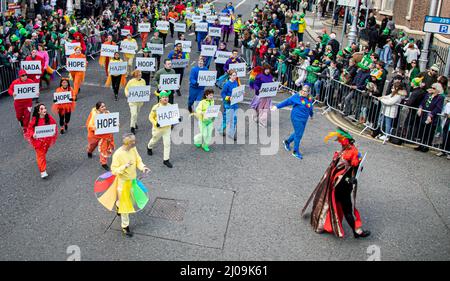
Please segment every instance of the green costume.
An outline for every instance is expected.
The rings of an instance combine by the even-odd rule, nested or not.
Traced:
[[[214,127],[213,124],[215,118],[205,118],[204,115],[209,107],[214,106],[214,100],[203,99],[199,103],[196,109],[196,113],[195,114],[199,121],[200,133],[194,136],[194,143],[196,147],[201,147],[207,152],[210,150],[208,146],[211,140]]]

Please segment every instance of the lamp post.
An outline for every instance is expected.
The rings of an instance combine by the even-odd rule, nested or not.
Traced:
[[[355,13],[350,31],[348,35],[348,41],[349,45],[353,43],[356,43],[357,39],[357,25],[359,13],[359,1],[357,0],[356,2]]]
[[[421,55],[419,59],[419,63],[420,71],[424,71],[427,67],[429,50],[431,38],[431,33],[427,32],[425,36],[423,48]],[[430,7],[428,15],[431,16],[436,16],[437,2],[439,1],[435,0],[431,0]]]

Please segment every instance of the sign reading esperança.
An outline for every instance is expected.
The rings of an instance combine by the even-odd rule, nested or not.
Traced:
[[[450,18],[439,17],[431,16],[425,16],[425,19],[423,29],[424,32],[434,33],[448,35],[450,34]]]

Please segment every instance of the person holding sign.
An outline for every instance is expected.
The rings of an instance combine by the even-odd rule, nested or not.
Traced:
[[[231,98],[233,89],[239,86],[236,70],[228,70],[229,79],[224,85],[221,94],[223,101],[224,110],[223,114],[222,129],[222,133],[224,137],[226,133],[226,128],[229,124],[228,136],[232,139],[237,140],[236,132],[237,118],[236,112],[238,108],[238,103],[231,105]]]
[[[266,64],[263,67],[263,72],[257,75],[253,84],[253,88],[255,91],[255,95],[252,100],[250,107],[256,111],[256,116],[252,117],[254,121],[259,123],[259,125],[263,127],[267,127],[267,118],[268,112],[272,105],[272,101],[271,97],[259,97],[260,90],[263,83],[270,83],[275,80],[271,74],[271,69],[270,65]]]
[[[165,48],[166,43],[166,39],[169,31],[167,30],[166,30],[160,29],[162,30],[159,30],[160,35],[163,41],[163,44]],[[162,14],[160,20],[163,21],[167,21],[166,15]]]
[[[159,37],[159,31],[157,30],[155,30],[154,34],[150,40],[150,43],[153,44],[163,44],[163,39]],[[156,58],[157,66],[158,70],[160,67],[161,59],[161,55],[157,54],[151,54],[153,55],[151,56]]]
[[[144,103],[142,102],[129,102],[130,114],[130,123],[131,133],[135,134],[135,130],[138,129],[137,122],[138,115],[140,111],[140,110]],[[128,81],[128,82],[125,88],[125,96],[128,97],[129,95],[129,88],[132,87],[142,86],[146,86],[146,83],[144,79],[142,79],[142,72],[139,70],[134,70],[132,74],[134,78]]]
[[[98,146],[100,162],[102,166],[105,170],[109,171],[109,168],[107,164],[108,160],[115,148],[114,141],[114,137],[112,133],[95,135],[96,127],[95,121],[97,114],[104,114],[109,113],[104,102],[99,101],[94,108],[92,108],[90,113],[86,122],[88,146],[87,144],[87,152],[88,158],[92,158],[92,153]]]
[[[150,76],[151,72],[149,71],[142,71],[142,77],[145,81],[146,85],[150,85]],[[144,48],[143,49],[143,58],[151,58],[150,49],[146,47]]]
[[[109,72],[108,74],[109,69],[109,65],[110,57],[108,57],[100,56],[99,61],[100,66],[104,66],[105,68],[106,77],[107,76],[109,76]],[[116,43],[114,41],[113,43],[112,37],[111,35],[108,35],[106,41],[102,43],[108,45],[114,45],[115,47]]]
[[[56,141],[58,134],[56,128],[56,123],[52,116],[48,114],[45,105],[39,102],[34,108],[31,121],[28,126],[27,132],[24,136],[27,141],[32,145],[35,150],[37,163],[42,178],[48,177],[46,170],[47,166],[46,159],[46,155],[48,150]],[[37,127],[43,126],[47,126],[49,125],[54,125],[53,129],[48,129],[50,133],[48,133],[43,136],[38,135],[36,131]]]
[[[154,78],[156,82],[158,85],[158,91],[160,88],[159,82],[160,80],[160,76],[164,74],[176,74],[175,70],[173,69],[172,68],[172,63],[170,59],[166,59],[164,62],[164,67],[156,72]],[[174,100],[174,96],[172,92],[170,90],[169,92],[169,103],[172,104],[173,104]],[[158,92],[156,90],[155,92],[156,97],[157,96],[159,102],[160,97]]]
[[[203,98],[198,105],[196,109],[195,116],[198,118],[199,122],[200,133],[194,136],[194,145],[198,148],[202,147],[205,152],[210,152],[209,145],[212,137],[214,117],[209,117],[205,116],[208,109],[209,108],[214,106],[214,91],[211,89],[207,89],[204,93]]]
[[[147,43],[149,32],[140,32],[141,42],[142,49],[146,48],[147,44]],[[140,23],[144,24],[150,24],[147,17],[143,17],[143,22]]]
[[[60,133],[63,134],[67,131],[68,127],[68,123],[70,122],[71,114],[75,107],[75,103],[73,100],[73,91],[70,85],[68,78],[61,78],[60,85],[55,92],[58,93],[70,93],[69,102],[65,103],[57,103],[57,99],[54,98],[53,101],[54,103],[52,107],[52,111],[59,116]]]
[[[224,65],[226,64],[222,63],[218,63],[217,60],[215,64],[217,73],[217,79],[225,74]],[[225,42],[220,42],[219,47],[217,51],[220,52],[228,52],[227,47]]]
[[[85,77],[85,71],[70,71],[70,74],[74,82],[73,97],[73,98],[76,102],[77,96],[81,85],[84,81]],[[75,47],[75,53],[69,56],[69,58],[86,59],[86,55],[82,54],[82,49],[80,46],[76,46],[78,47]],[[86,68],[87,66],[87,60],[86,62]]]
[[[289,138],[283,141],[284,146],[287,152],[291,150],[290,145],[294,141],[294,147],[293,156],[299,159],[303,159],[303,157],[299,150],[300,141],[301,141],[308,119],[313,117],[313,100],[309,93],[309,86],[305,85],[299,93],[294,93],[292,96],[275,106],[272,106],[272,110],[274,111],[281,108],[292,105],[291,117],[291,121],[294,128],[294,132],[290,136]]]
[[[131,75],[134,60],[135,54],[128,53],[124,53],[124,57],[128,64],[128,69],[127,71],[128,75]],[[122,41],[124,42],[135,45],[137,49],[137,43],[135,39],[134,38],[133,39],[131,34],[128,34],[126,38]]]
[[[172,10],[168,13],[168,17],[170,28],[171,38],[173,38],[174,32],[174,23],[178,21],[179,19],[179,14],[176,12],[175,7],[172,7]]]
[[[232,52],[232,56],[227,60],[224,66],[224,71],[227,72],[228,72],[230,63],[231,64],[240,63],[244,62],[239,58],[238,54],[239,54],[237,50],[233,50]]]
[[[118,95],[121,84],[123,88],[126,84],[126,74],[120,74],[118,75],[109,75],[105,84],[107,86],[112,85],[112,86],[114,93],[115,101],[119,100],[118,99]],[[110,62],[112,63],[117,62],[123,62],[123,61],[120,57],[120,53],[116,52]]]
[[[163,140],[164,149],[163,164],[170,168],[174,167],[169,160],[170,156],[171,136],[171,125],[161,127],[158,121],[158,117],[157,112],[158,108],[170,105],[169,101],[169,97],[171,93],[170,91],[162,91],[158,94],[160,99],[158,103],[152,107],[149,117],[149,119],[153,126],[152,131],[152,137],[149,142],[147,148],[147,155],[153,155],[152,149],[161,138],[162,136]],[[181,122],[181,116],[179,121]]]
[[[27,131],[28,126],[30,119],[30,114],[32,107],[33,101],[31,97],[26,99],[14,99],[14,106],[17,120],[19,121],[24,133]],[[15,85],[22,85],[31,84],[35,82],[29,78],[25,70],[21,69],[18,74],[19,78],[13,81],[10,86],[8,90],[8,94],[16,98],[17,94],[15,92]]]
[[[37,50],[33,49],[31,52],[31,55],[30,55],[26,57],[25,61],[39,61],[40,63],[40,67],[41,73],[39,74],[28,74],[28,78],[32,80],[33,80],[34,83],[40,83],[40,79],[43,74],[44,76],[45,70],[44,71],[45,62],[44,58],[41,57],[37,55]]]
[[[182,45],[183,44],[179,43],[175,45],[175,49],[171,51],[168,55],[168,58],[172,60],[189,59],[188,54],[182,51]],[[184,74],[184,68],[174,68],[174,70],[176,74],[180,74],[180,85],[181,85]],[[181,92],[179,88],[177,91],[177,95],[180,96],[181,96]]]
[[[71,43],[80,43],[81,49],[83,54],[87,53],[86,52],[86,46],[85,41],[83,37],[83,34],[77,31],[73,34],[73,38],[74,38]]]
[[[208,30],[204,31],[197,31],[197,38],[198,52],[201,52],[201,48],[202,42],[206,37],[208,34]],[[204,16],[202,17],[202,21],[199,22],[201,23],[206,23],[209,27],[208,21],[207,23],[207,18],[208,17]]]
[[[199,72],[200,71],[204,71],[209,70],[204,66],[204,62],[203,57],[200,56],[198,60],[198,65],[192,68],[189,79],[190,85],[189,83],[189,88],[188,109],[191,114],[193,111],[192,107],[195,101],[200,101],[202,98],[205,87],[203,86],[199,86],[198,80]]]
[[[215,45],[213,41],[211,36],[207,35],[203,41],[202,40],[201,45],[206,45],[210,46]],[[201,54],[202,55],[204,60],[205,60],[205,68],[206,66],[208,70],[211,62],[214,56],[215,55],[208,56]]]

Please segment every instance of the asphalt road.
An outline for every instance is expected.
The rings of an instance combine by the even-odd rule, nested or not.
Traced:
[[[93,159],[88,159],[85,152],[86,134],[84,124],[90,110],[99,99],[105,101],[111,112],[119,111],[121,115],[121,132],[129,131],[129,110],[122,90],[120,101],[114,102],[112,89],[103,87],[105,79],[103,70],[92,60],[68,132],[60,137],[48,154],[48,180],[40,180],[33,151],[20,134],[10,96],[0,98],[0,148],[0,179],[0,260],[65,260],[71,256],[70,246],[74,245],[80,248],[81,260],[368,260],[378,251],[382,260],[450,260],[450,254],[450,190],[449,161],[430,154],[420,154],[412,150],[378,143],[355,135],[360,151],[368,153],[365,169],[359,182],[357,205],[362,215],[364,227],[372,231],[372,236],[364,240],[357,240],[348,235],[343,240],[327,234],[320,235],[312,232],[308,218],[300,218],[300,211],[328,165],[334,151],[340,149],[337,143],[324,144],[323,137],[336,127],[316,109],[315,118],[309,122],[301,146],[304,160],[295,159],[279,145],[275,155],[261,155],[261,140],[254,144],[214,144],[208,154],[189,144],[172,145],[171,161],[175,168],[169,169],[162,164],[162,142],[155,148],[153,156],[146,156],[146,145],[152,134],[148,116],[154,97],[141,111],[137,136],[138,149],[145,163],[151,167],[153,173],[143,181],[150,189],[151,201],[143,211],[131,216],[131,227],[137,234],[129,240],[119,232],[120,221],[97,202],[93,193],[93,182],[102,172],[96,151]],[[280,110],[279,115],[279,129],[272,132],[272,139],[279,142],[291,132],[290,110]],[[186,108],[188,85],[186,76],[182,86],[183,96],[174,98],[181,108]],[[246,1],[237,8],[237,12],[247,16],[256,2]],[[53,81],[52,89],[43,92],[41,100],[50,106],[52,94],[57,82]],[[168,219],[160,218],[163,211],[173,217]],[[196,62],[197,54],[192,53],[191,62]],[[351,234],[348,224],[344,223],[346,233]],[[280,94],[274,100],[281,100],[287,96]],[[116,143],[120,144],[120,134],[116,134]],[[241,105],[242,109],[248,109],[248,102]],[[169,212],[169,206],[174,206],[176,212]],[[240,132],[240,138],[249,134]],[[173,45],[166,47],[167,54]],[[254,93],[248,93],[247,101]]]

